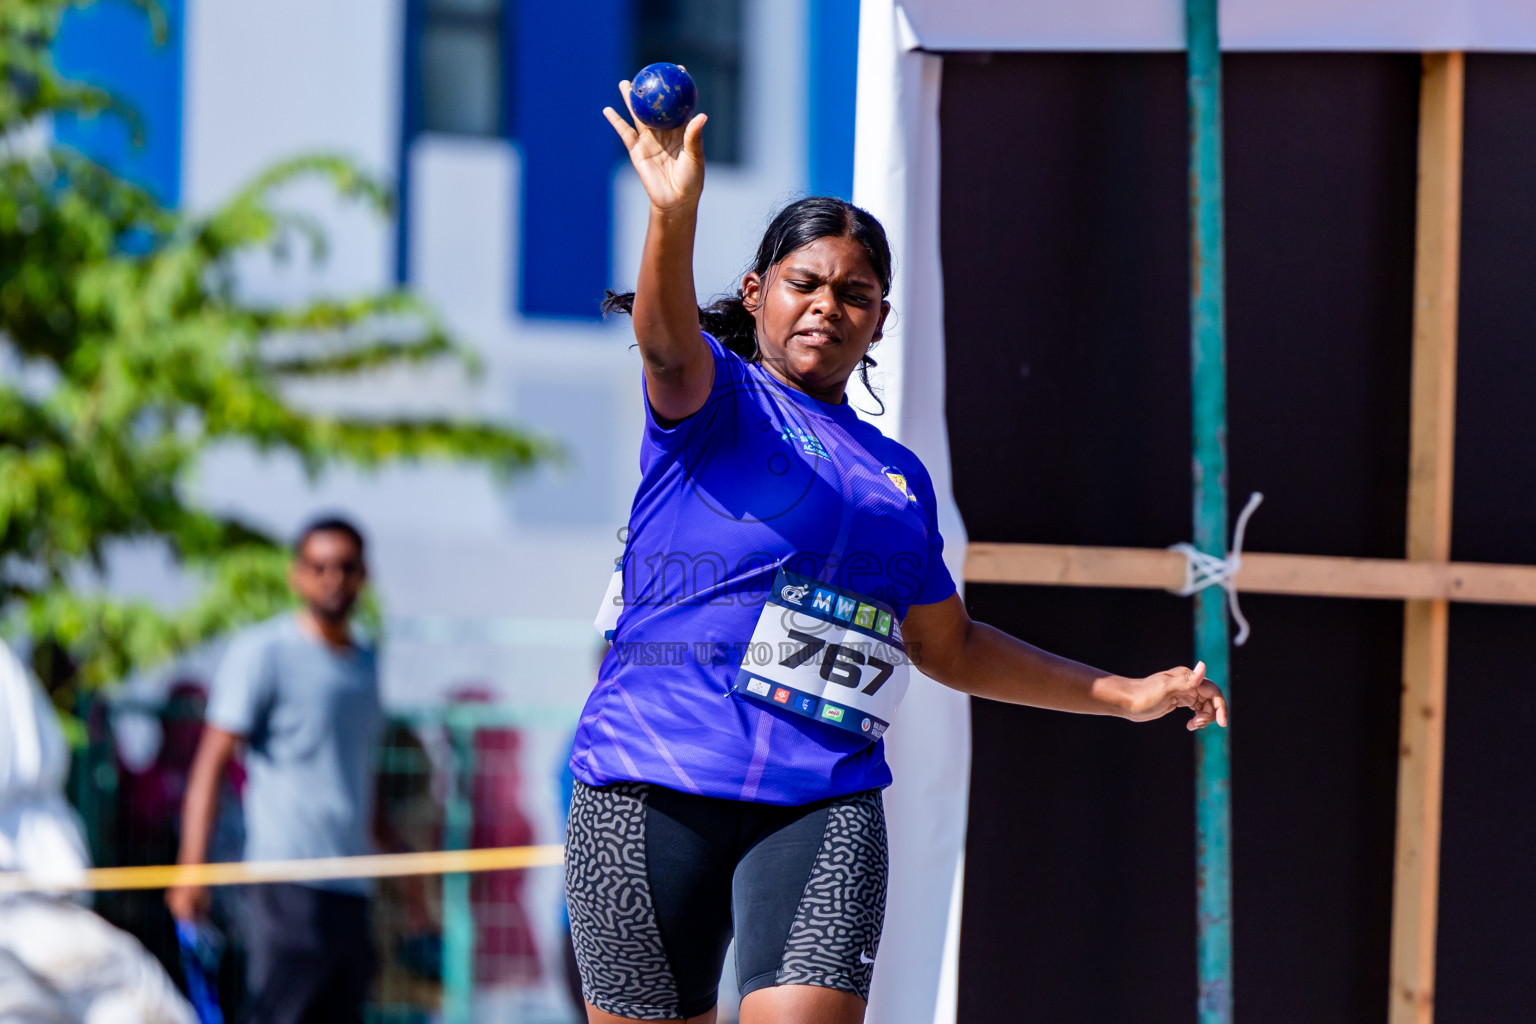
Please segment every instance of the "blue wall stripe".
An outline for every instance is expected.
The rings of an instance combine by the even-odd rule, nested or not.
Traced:
[[[143,123],[143,146],[134,146],[128,126],[118,117],[107,115],[90,118],[62,115],[54,119],[54,136],[58,142],[76,149],[147,189],[167,206],[175,206],[180,200],[183,96],[184,0],[159,0],[169,26],[164,45],[155,42],[147,14],[122,0],[104,0],[91,6],[66,10],[54,48],[55,65],[63,75],[107,89],[138,111]]]
[[[400,105],[400,126],[397,159],[395,222],[395,281],[402,285],[409,283],[410,215],[410,155],[411,145],[421,129],[420,45],[424,15],[423,0],[406,0],[403,5],[402,62]]]
[[[859,15],[859,0],[808,0],[808,129],[808,184],[812,193],[852,199]]]
[[[616,83],[637,70],[624,66],[630,61],[633,15],[631,0],[585,0],[581,2],[519,2],[513,58],[515,123],[522,154],[521,233],[519,257],[518,305],[524,316],[599,319],[602,293],[612,278],[612,180],[622,149],[600,110],[606,105],[622,107]]]

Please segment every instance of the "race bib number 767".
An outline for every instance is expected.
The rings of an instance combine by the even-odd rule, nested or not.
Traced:
[[[908,661],[893,610],[882,602],[780,569],[745,652],[734,688],[738,693],[875,740],[886,731],[909,685]]]

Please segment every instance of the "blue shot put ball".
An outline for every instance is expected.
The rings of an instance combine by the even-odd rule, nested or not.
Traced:
[[[683,68],[673,63],[657,62],[642,68],[631,80],[630,103],[638,120],[654,130],[676,129],[687,123],[697,107],[697,89],[693,80]]]

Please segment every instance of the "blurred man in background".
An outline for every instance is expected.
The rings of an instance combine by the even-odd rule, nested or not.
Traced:
[[[383,727],[374,652],[354,639],[349,621],[366,579],[363,535],[342,518],[314,521],[298,536],[290,579],[305,608],[248,628],[234,638],[212,683],[203,733],[188,783],[178,861],[183,864],[204,862],[216,808],[220,777],[240,746],[245,748],[246,861],[363,855],[373,851],[375,758]],[[365,879],[252,885],[244,928],[249,980],[246,1019],[255,1024],[298,1024],[302,1022],[360,1022],[375,964],[370,925],[369,886]],[[181,887],[167,892],[167,903],[179,921],[205,917],[210,897],[205,887]]]

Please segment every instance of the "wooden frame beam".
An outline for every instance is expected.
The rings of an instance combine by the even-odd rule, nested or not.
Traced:
[[[1450,562],[1465,70],[1463,53],[1424,54],[1420,105],[1407,542],[1406,560],[1245,553],[1231,583],[1241,592],[1403,600],[1405,605],[1389,1010],[1389,1024],[1433,1024],[1449,603],[1453,601],[1536,606],[1536,567]],[[1173,550],[975,542],[968,547],[964,575],[967,582],[1181,590],[1186,580],[1186,556]]]
[[[1239,592],[1415,601],[1451,601],[1536,606],[1536,566],[1524,566],[1258,553],[1245,552],[1233,582]],[[967,550],[964,573],[966,582],[1177,590],[1184,584],[1186,557],[1173,550],[1026,544],[971,543]]]
[[[1464,56],[1460,53],[1425,54],[1421,84],[1407,546],[1409,560],[1448,563],[1451,531],[1464,100]],[[1412,600],[1405,605],[1403,675],[1389,1013],[1390,1024],[1429,1024],[1433,1021],[1448,623],[1446,599]]]

